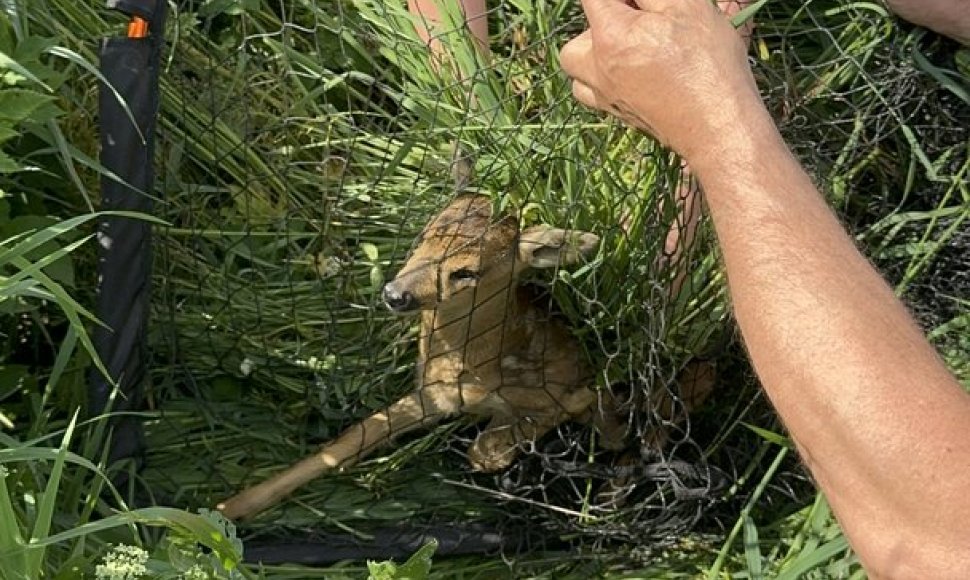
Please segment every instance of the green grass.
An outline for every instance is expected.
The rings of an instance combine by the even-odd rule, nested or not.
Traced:
[[[364,538],[398,521],[491,526],[503,532],[535,531],[525,551],[500,557],[435,557],[431,577],[848,578],[862,574],[822,498],[816,496],[747,369],[733,334],[716,249],[706,228],[687,260],[692,279],[675,300],[665,290],[672,271],[656,267],[678,178],[677,161],[649,140],[574,104],[556,58],[561,42],[583,28],[578,2],[493,2],[490,59],[483,58],[460,32],[445,35],[452,63],[435,72],[402,6],[366,1],[269,3],[256,0],[238,3],[184,2],[171,17],[160,117],[158,216],[171,225],[159,228],[151,344],[154,358],[145,423],[150,445],[146,465],[131,490],[162,505],[206,508],[246,484],[263,479],[411,387],[415,350],[412,323],[389,316],[379,305],[378,288],[393,275],[423,222],[452,195],[448,166],[454,142],[476,159],[472,186],[527,223],[544,222],[594,231],[604,239],[599,256],[586,267],[536,280],[550,289],[582,340],[601,388],[627,388],[643,401],[652,389],[673,388],[677,371],[696,354],[718,358],[720,389],[669,454],[688,461],[704,460],[726,473],[728,488],[697,504],[677,497],[669,485],[646,486],[616,513],[595,510],[596,476],[564,475],[534,457],[521,460],[505,478],[470,474],[462,453],[476,429],[459,420],[402,441],[346,473],[324,477],[238,531],[245,543],[311,535],[315,530]],[[772,0],[759,7],[752,51],[760,84],[783,132],[872,259],[889,275],[964,384],[970,385],[966,282],[968,239],[968,124],[953,45],[898,24],[872,3]],[[96,183],[93,75],[83,63],[96,61],[91,40],[124,25],[96,3],[33,0],[19,4],[17,18],[37,37],[56,38],[61,51],[16,51],[35,91],[49,85],[62,114],[19,128],[27,137],[0,144],[12,159],[31,159],[52,178],[42,183],[27,172],[3,178],[12,215],[40,215],[57,222],[90,210]],[[89,361],[78,349],[80,323],[34,306],[27,314],[34,330],[17,330],[23,313],[0,313],[6,334],[41,344],[31,354],[8,339],[0,370],[48,387],[38,399],[18,390],[3,394],[0,409],[22,444],[39,441],[54,467]],[[74,516],[59,519],[59,533],[79,532],[43,554],[49,570],[80,554],[92,566],[111,541]],[[590,433],[571,427],[542,449],[544,455],[590,471],[609,468],[616,458],[591,451]],[[29,272],[51,273],[60,253],[71,259],[74,283],[64,292],[79,308],[90,302],[91,255],[72,238]],[[87,443],[69,452],[97,467],[61,485],[54,513],[74,514],[76,497],[97,495],[104,469]],[[156,560],[177,537],[196,545],[172,512],[107,520],[183,529],[161,544],[156,534],[135,534]],[[345,563],[314,571],[280,565],[253,571],[271,578],[367,577],[364,563]],[[43,476],[30,484],[39,490],[59,478]],[[641,412],[636,428],[656,420]]]
[[[34,23],[25,3],[6,3],[0,22],[0,101],[3,105],[0,119],[0,293],[0,426],[0,579],[69,578],[95,572],[116,544],[144,556],[144,565],[158,577],[176,577],[193,567],[221,577],[239,577],[240,547],[230,526],[216,516],[194,514],[168,507],[129,508],[123,495],[111,484],[103,442],[109,428],[106,414],[78,422],[88,368],[107,374],[89,337],[89,327],[101,323],[82,302],[91,292],[78,289],[86,284],[85,251],[91,244],[90,224],[107,215],[160,222],[153,217],[121,212],[87,213],[92,204],[77,167],[99,171],[89,156],[68,142],[64,128],[77,121],[66,112],[71,92],[65,71],[76,67],[98,78],[97,69],[80,55],[32,29]]]

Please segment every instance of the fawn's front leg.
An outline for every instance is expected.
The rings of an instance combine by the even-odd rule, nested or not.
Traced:
[[[506,415],[495,415],[487,427],[481,432],[468,450],[469,461],[474,469],[485,472],[501,471],[511,465],[524,445],[534,444],[547,433],[566,420],[577,419],[583,421],[592,420],[591,406],[596,405],[596,393],[586,388],[547,390],[543,388],[537,393],[534,387],[503,386],[492,396],[504,397],[513,413]]]
[[[470,389],[464,389],[455,384],[442,383],[421,387],[383,410],[368,417],[344,431],[337,439],[320,447],[318,451],[271,478],[247,489],[217,505],[217,509],[230,519],[246,518],[273,506],[290,493],[315,478],[327,472],[352,466],[381,445],[390,442],[393,438],[422,426],[432,424],[460,411],[463,406],[474,403],[484,395]]]

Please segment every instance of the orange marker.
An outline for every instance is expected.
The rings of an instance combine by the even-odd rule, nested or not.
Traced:
[[[128,38],[144,38],[148,36],[148,22],[139,16],[133,16],[128,26],[127,34]]]

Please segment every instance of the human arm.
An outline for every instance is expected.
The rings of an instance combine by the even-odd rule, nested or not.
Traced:
[[[483,52],[488,54],[488,13],[486,0],[408,0],[408,10],[417,18],[416,29],[420,37],[436,53],[440,52],[441,48],[434,36],[443,32],[434,28],[439,27],[442,20],[440,10],[441,2],[456,1],[465,16],[466,24]]]
[[[907,20],[953,38],[965,45],[970,45],[970,0],[886,0],[886,3],[894,13]]]
[[[613,113],[633,125],[650,132],[682,154],[701,183],[724,258],[735,317],[760,380],[871,577],[964,578],[970,557],[970,445],[970,398],[948,372],[890,288],[856,248],[783,141],[759,98],[741,43],[727,21],[705,0],[638,0],[639,11],[618,0],[584,0],[590,30],[565,46],[560,56],[565,70],[574,80],[574,94],[581,102]]]

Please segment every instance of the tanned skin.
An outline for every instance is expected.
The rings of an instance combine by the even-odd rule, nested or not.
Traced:
[[[951,37],[965,45],[970,45],[970,0],[885,0],[886,4],[898,15],[914,23],[931,29],[937,32]]]
[[[701,184],[723,254],[735,315],[757,374],[820,488],[824,491],[851,544],[872,578],[966,578],[970,563],[970,398],[947,370],[892,290],[860,253],[786,145],[762,103],[746,59],[746,49],[726,17],[707,0],[583,0],[589,29],[563,47],[560,59],[579,102],[610,113],[660,139],[685,157]]]

